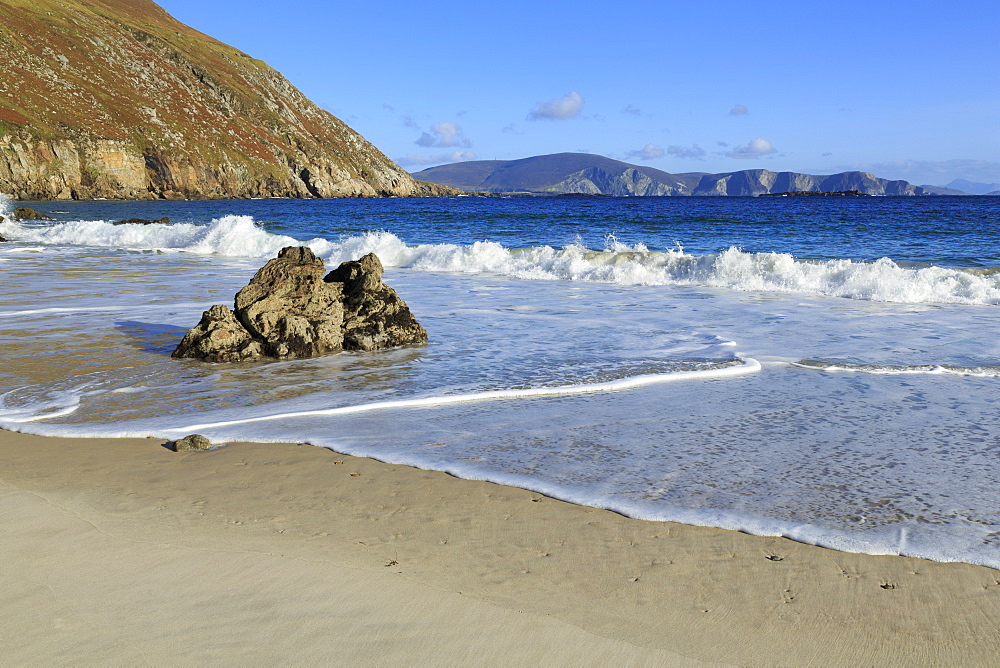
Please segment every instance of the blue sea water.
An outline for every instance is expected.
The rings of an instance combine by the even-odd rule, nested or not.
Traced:
[[[54,221],[0,223],[0,328],[7,356],[0,372],[0,427],[49,435],[178,437],[197,430],[214,440],[300,441],[361,455],[534,489],[564,499],[653,520],[672,520],[788,537],[841,550],[919,556],[1000,567],[1000,341],[1000,198],[611,198],[599,197],[463,198],[426,199],[27,203],[54,216]],[[170,359],[171,349],[212,303],[228,303],[265,260],[292,243],[306,243],[331,265],[373,250],[387,267],[385,280],[398,291],[430,333],[430,344],[374,353],[347,353],[309,360],[232,365]],[[115,220],[166,216],[172,226],[111,225]]]

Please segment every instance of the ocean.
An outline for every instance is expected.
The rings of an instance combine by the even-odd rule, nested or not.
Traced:
[[[656,198],[564,197],[465,197],[430,199],[288,200],[16,203],[51,213],[55,221],[10,221],[13,202],[0,198],[0,277],[0,335],[5,353],[0,372],[0,427],[49,436],[177,438],[197,431],[214,441],[304,442],[343,452],[531,489],[562,499],[649,520],[670,520],[788,538],[844,551],[912,556],[1000,567],[1000,197]],[[430,344],[386,351],[234,365],[171,359],[170,352],[212,303],[226,303],[280,247],[306,243],[331,267],[374,251],[386,267],[385,277],[429,332]],[[171,226],[111,225],[116,219],[171,217]]]

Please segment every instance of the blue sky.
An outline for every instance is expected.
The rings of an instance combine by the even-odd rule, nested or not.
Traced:
[[[341,118],[409,171],[461,159],[509,159],[567,151],[591,152],[672,172],[721,172],[755,168],[823,173],[863,168],[884,177],[943,186],[954,178],[1000,183],[1000,0],[929,2],[922,0],[824,3],[782,2],[558,2],[318,2],[307,0],[289,3],[224,0],[163,0],[159,4],[181,21],[269,63],[318,104]]]

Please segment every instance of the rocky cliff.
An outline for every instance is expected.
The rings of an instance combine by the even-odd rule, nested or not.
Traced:
[[[0,191],[22,199],[292,197],[412,196],[452,193],[453,189],[416,181],[340,120],[317,107],[275,70],[258,60],[178,22],[150,0],[4,0],[0,10]]]
[[[908,196],[928,194],[922,188],[901,180],[895,181],[879,178],[868,172],[856,171],[824,176],[787,172],[774,172],[762,169],[722,174],[704,175],[692,194],[699,195],[717,195],[746,196],[797,191],[821,191],[828,192],[856,190],[868,195],[891,195]]]

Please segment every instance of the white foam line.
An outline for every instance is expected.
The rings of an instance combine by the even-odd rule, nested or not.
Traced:
[[[647,374],[614,381],[599,383],[511,390],[501,390],[455,395],[428,397],[416,399],[376,402],[352,406],[287,413],[235,420],[192,425],[164,430],[168,432],[184,432],[258,422],[301,417],[343,415],[382,410],[435,406],[503,399],[530,398],[608,392],[626,390],[648,385],[700,378],[731,377],[760,372],[761,364],[752,358],[746,358],[741,364],[713,370],[685,371],[662,374]]]
[[[52,307],[0,312],[0,318],[58,314],[66,313],[103,312],[111,313],[116,312],[143,310],[158,310],[196,308],[205,309],[207,304],[203,302],[177,302],[166,304],[146,304],[118,306],[66,307]]]
[[[827,373],[860,373],[872,375],[950,375],[962,377],[997,377],[1000,373],[993,371],[986,371],[978,369],[962,368],[951,368],[938,365],[929,365],[921,367],[900,368],[884,367],[859,368],[834,365],[821,367],[819,366],[797,363],[791,363],[791,365],[799,368]]]

